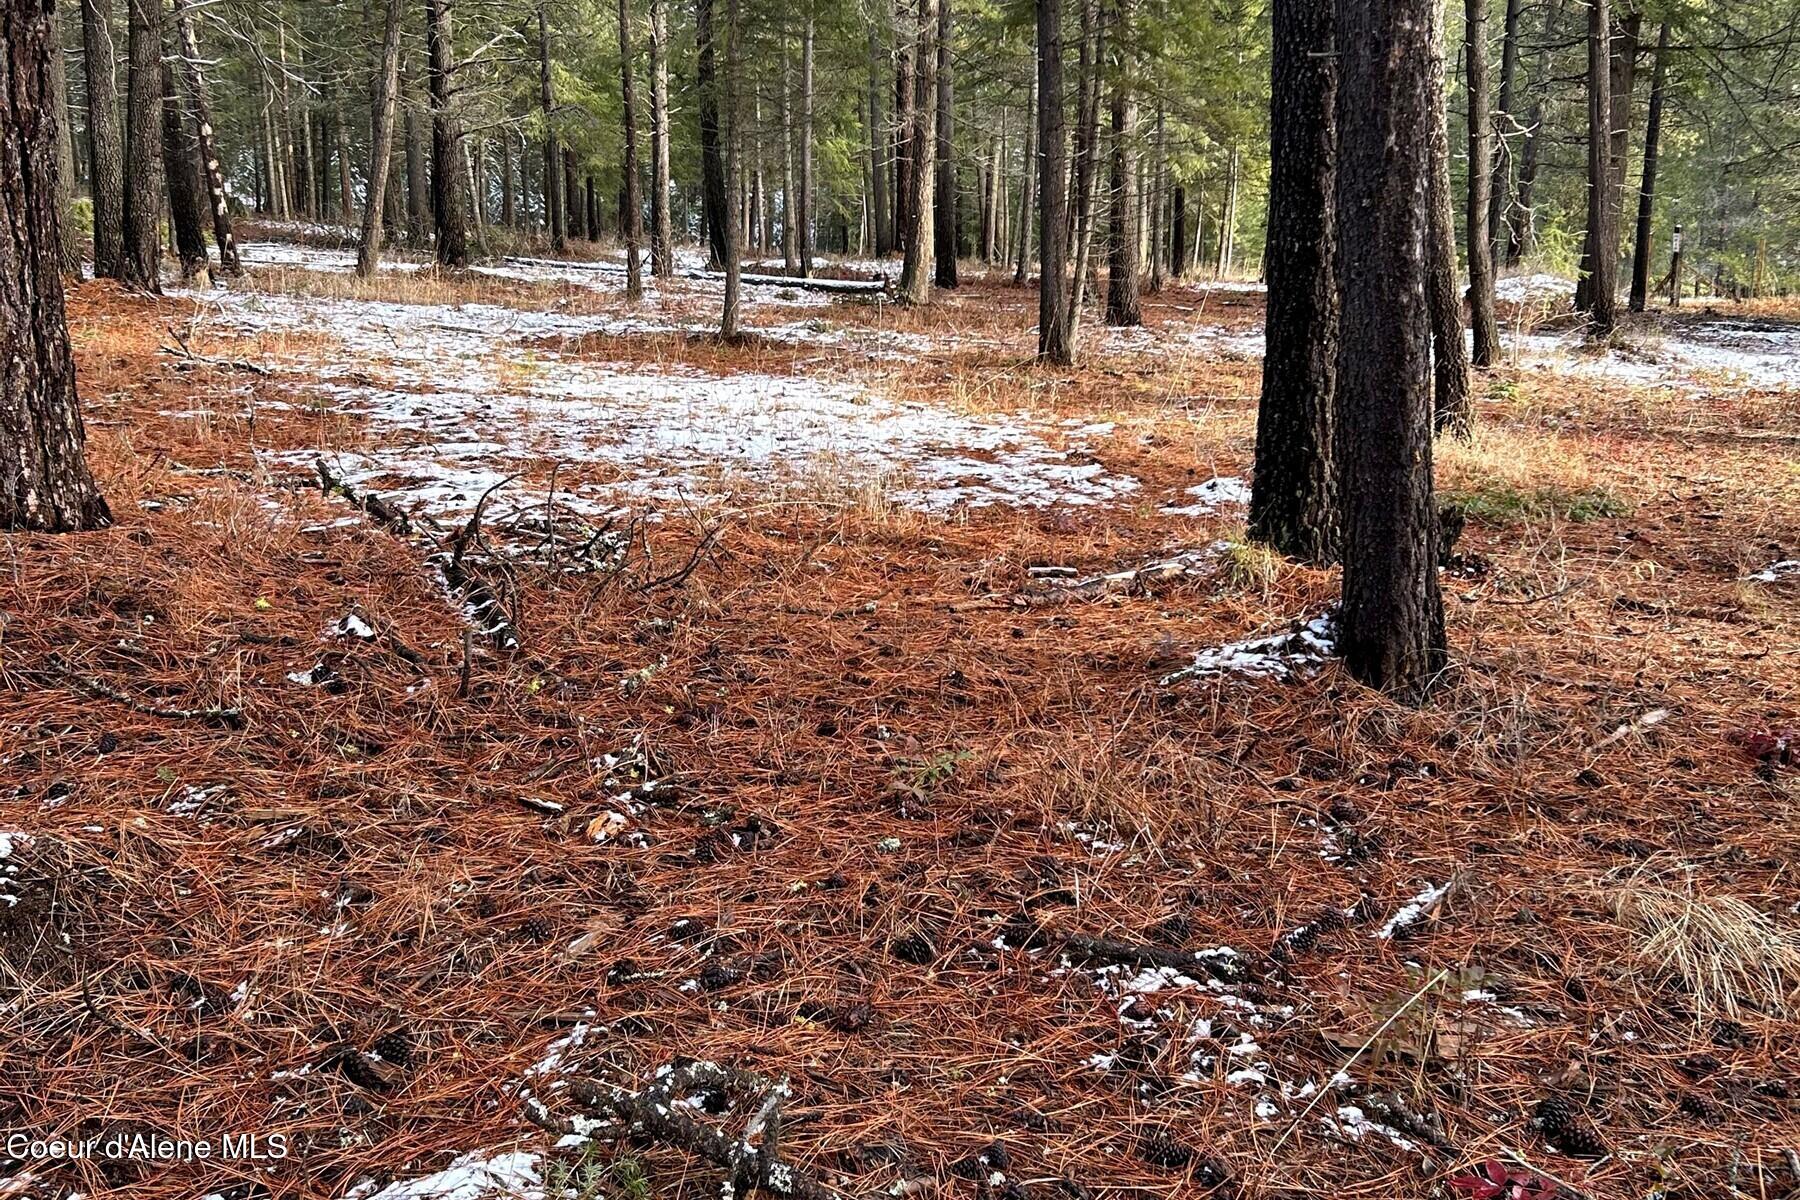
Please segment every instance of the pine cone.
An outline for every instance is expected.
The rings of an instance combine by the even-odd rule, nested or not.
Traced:
[[[1581,1158],[1603,1158],[1608,1152],[1598,1133],[1586,1119],[1562,1097],[1550,1096],[1539,1102],[1534,1113],[1534,1120],[1547,1143],[1555,1150],[1570,1157]]]
[[[1139,1148],[1140,1157],[1149,1164],[1169,1169],[1180,1169],[1187,1166],[1195,1157],[1195,1151],[1177,1139],[1168,1131],[1159,1129],[1148,1132],[1143,1138]]]
[[[403,1029],[397,1029],[385,1033],[372,1044],[371,1051],[386,1062],[405,1068],[411,1065],[413,1056],[410,1035]]]

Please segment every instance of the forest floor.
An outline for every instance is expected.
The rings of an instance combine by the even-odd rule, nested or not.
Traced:
[[[1775,1197],[1800,1194],[1800,888],[1795,759],[1800,758],[1800,309],[1772,302],[1662,316],[1601,353],[1581,350],[1559,289],[1521,282],[1507,306],[1509,362],[1481,376],[1475,441],[1439,446],[1439,485],[1469,516],[1444,582],[1454,664],[1427,707],[1402,708],[1350,682],[1328,653],[1335,574],[1277,562],[1241,541],[1260,369],[1261,290],[1249,282],[1173,285],[1147,300],[1142,330],[1084,327],[1079,370],[1033,365],[1035,293],[978,276],[922,312],[768,286],[747,289],[743,345],[714,339],[718,284],[677,279],[630,306],[616,268],[514,262],[455,278],[403,268],[357,283],[346,250],[259,239],[229,290],[146,299],[87,282],[69,296],[92,459],[117,523],[95,535],[5,537],[0,576],[1,1127],[67,1135],[285,1135],[283,1160],[0,1162],[0,1195],[473,1200],[486,1195],[715,1196],[721,1172],[666,1142],[547,1134],[530,1119],[574,1117],[580,1079],[638,1090],[687,1057],[789,1081],[780,1153],[844,1195],[1370,1197]],[[670,1110],[741,1137],[757,1097],[698,1086]]]

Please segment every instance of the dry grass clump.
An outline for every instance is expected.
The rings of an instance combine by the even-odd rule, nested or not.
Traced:
[[[1536,429],[1482,424],[1467,441],[1446,437],[1437,442],[1434,461],[1444,496],[1462,506],[1472,519],[1503,525],[1552,520],[1583,522],[1626,514],[1630,506],[1596,475],[1589,457],[1566,437]]]
[[[1692,998],[1697,1020],[1718,1012],[1735,1017],[1745,1004],[1765,1012],[1781,1012],[1800,983],[1800,931],[1782,927],[1746,900],[1732,896],[1699,894],[1691,873],[1683,872],[1679,882],[1672,881],[1675,870],[1648,862],[1628,871],[1609,872],[1602,884],[1615,917],[1637,936],[1637,957],[1660,978],[1677,982]]]

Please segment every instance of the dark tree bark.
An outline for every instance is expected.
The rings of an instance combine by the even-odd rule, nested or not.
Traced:
[[[806,18],[802,42],[801,85],[801,115],[798,166],[797,221],[799,263],[802,277],[811,277],[813,270],[816,213],[815,215],[814,143],[815,59],[814,52],[815,30],[811,15]]]
[[[174,72],[166,59],[160,64],[163,79],[162,118],[162,142],[164,174],[168,191],[170,222],[181,278],[186,283],[206,286],[209,280],[209,263],[204,231],[204,215],[199,174],[197,142],[188,127],[177,96]]]
[[[162,112],[163,77],[161,0],[128,0],[130,16],[124,209],[121,279],[127,284],[154,293],[160,293],[160,217],[163,191]]]
[[[515,166],[511,136],[503,132],[498,140],[501,166],[501,223],[510,230],[518,227]]]
[[[1179,279],[1185,272],[1189,253],[1186,190],[1182,184],[1176,183],[1173,188],[1170,266],[1172,277]]]
[[[1342,511],[1343,594],[1336,637],[1348,671],[1363,683],[1409,698],[1419,698],[1445,665],[1444,611],[1436,573],[1438,517],[1433,495],[1429,312],[1424,293],[1429,251],[1431,155],[1424,153],[1442,122],[1441,86],[1434,83],[1436,0],[1337,0],[1339,160],[1335,187],[1342,303],[1338,362],[1336,459]]]
[[[567,232],[561,169],[562,156],[555,130],[555,99],[552,78],[546,1],[540,0],[537,13],[539,62],[540,110],[544,125],[543,156],[543,205],[553,251],[560,253],[566,250]]]
[[[917,30],[915,13],[908,0],[894,0],[892,25],[895,42],[894,69],[896,99],[894,109],[894,219],[896,250],[904,251],[912,225],[911,208],[913,194],[912,171],[915,88],[914,73],[914,46]]]
[[[952,69],[952,39],[953,27],[952,0],[938,0],[936,84],[934,235],[934,282],[940,288],[958,287],[958,238],[960,210],[954,147],[954,93]]]
[[[1035,0],[1038,92],[1038,201],[1040,261],[1039,330],[1038,358],[1063,367],[1073,365],[1073,345],[1066,294],[1068,233],[1066,213],[1067,182],[1066,177],[1067,136],[1064,115],[1061,0]]]
[[[332,116],[333,148],[337,166],[337,195],[339,224],[347,229],[355,222],[354,205],[354,192],[347,124],[344,118],[341,87],[334,87]]]
[[[868,29],[869,80],[868,91],[870,182],[875,257],[885,257],[893,252],[894,244],[893,220],[889,187],[889,165],[886,153],[885,115],[883,109],[885,56],[882,50],[878,22],[870,21]]]
[[[378,266],[383,230],[382,217],[389,176],[399,77],[400,45],[403,15],[403,0],[387,0],[381,61],[378,65],[371,101],[371,136],[367,188],[357,261],[356,272],[362,278],[373,278]],[[510,174],[508,170],[505,204],[510,211]]]
[[[1127,60],[1131,0],[1110,0],[1111,50],[1113,73],[1110,107],[1112,139],[1109,182],[1108,283],[1104,321],[1111,326],[1141,325],[1137,166],[1134,148],[1136,113]]]
[[[1594,337],[1609,337],[1616,325],[1617,215],[1609,127],[1612,116],[1609,0],[1589,0],[1588,57],[1588,166],[1587,251],[1585,264],[1586,298],[1591,315],[1590,332]]]
[[[739,209],[739,155],[742,131],[739,116],[739,96],[741,33],[739,18],[739,0],[728,0],[727,10],[724,78],[711,95],[715,116],[722,111],[728,123],[722,128],[722,142],[718,175],[722,196],[718,229],[724,252],[724,290],[720,337],[727,342],[738,340],[740,332],[742,214]],[[700,0],[707,7],[709,18],[712,0]],[[706,40],[710,50],[712,39],[710,30]]]
[[[897,292],[899,302],[921,306],[930,302],[935,248],[934,209],[933,196],[937,106],[936,65],[937,0],[918,0],[917,36],[914,73],[913,126],[909,139],[911,158],[909,169],[908,225],[904,260]]]
[[[1642,15],[1633,8],[1634,0],[1621,0],[1610,9],[1606,43],[1608,99],[1607,169],[1610,177],[1608,185],[1614,208],[1608,229],[1615,287],[1617,282],[1620,234],[1623,218],[1622,199],[1626,173],[1631,121],[1630,112]],[[1596,302],[1596,277],[1592,267],[1596,249],[1591,228],[1586,235],[1574,304],[1578,311],[1591,312]],[[1611,303],[1616,315],[1616,298]]]
[[[196,121],[199,152],[214,239],[219,251],[222,275],[236,275],[242,271],[230,213],[215,129],[210,93],[204,71],[191,11],[191,0],[175,0],[175,24],[185,81]]]
[[[79,233],[73,215],[74,188],[76,176],[73,137],[60,16],[53,13],[50,19],[49,66],[53,117],[57,131],[55,160],[56,168],[55,202],[62,250],[61,268],[64,275],[78,276],[81,264]]]
[[[122,272],[124,151],[120,126],[115,68],[116,56],[112,31],[111,0],[82,0],[83,43],[89,104],[88,138],[90,191],[93,207],[95,276],[118,278]]]
[[[417,94],[416,77],[404,89],[408,94],[404,116],[406,189],[407,195],[407,234],[409,242],[415,246],[423,244],[432,221],[425,140],[416,99]]]
[[[1643,164],[1634,242],[1633,267],[1629,306],[1632,312],[1646,312],[1649,292],[1649,261],[1663,111],[1670,26],[1666,20],[1660,26],[1656,47],[1643,153]]]
[[[1495,315],[1495,289],[1491,237],[1489,226],[1492,174],[1485,166],[1493,161],[1487,41],[1487,0],[1465,0],[1465,58],[1468,106],[1467,119],[1469,163],[1466,211],[1466,250],[1469,267],[1468,296],[1473,336],[1472,363],[1483,368],[1493,365],[1500,356],[1499,332]]]
[[[674,272],[670,202],[670,135],[668,101],[668,41],[666,0],[650,0],[651,145],[652,149],[651,247],[654,274],[662,278],[671,277]]]
[[[1428,146],[1428,231],[1427,286],[1434,366],[1434,407],[1437,429],[1466,433],[1472,422],[1468,351],[1463,337],[1462,300],[1457,287],[1458,264],[1446,104],[1446,71],[1443,21],[1436,9],[1430,31],[1432,54],[1427,66],[1432,99]]]
[[[66,323],[61,268],[61,235],[56,212],[56,138],[49,53],[52,13],[41,0],[0,0],[0,528],[57,531],[93,529],[109,524],[110,515],[86,464],[84,431],[77,401],[73,360]]]
[[[1490,243],[1490,263],[1498,263],[1506,252],[1508,208],[1512,195],[1511,182],[1512,156],[1508,136],[1517,127],[1514,115],[1519,47],[1519,22],[1525,0],[1506,0],[1502,37],[1501,73],[1494,131],[1494,156],[1489,189],[1488,228]]]
[[[1536,252],[1537,224],[1535,206],[1535,185],[1539,169],[1545,117],[1545,95],[1548,90],[1552,43],[1559,25],[1564,0],[1552,0],[1546,10],[1545,22],[1534,69],[1534,97],[1523,149],[1506,259],[1509,266],[1515,266],[1526,256]]]
[[[1326,564],[1336,558],[1338,525],[1333,447],[1339,299],[1336,271],[1336,73],[1333,54],[1334,0],[1275,0],[1272,16],[1270,193],[1264,269],[1268,292],[1266,344],[1249,523],[1250,534],[1286,556]],[[1177,229],[1182,219],[1180,189],[1176,193]]]
[[[1099,14],[1099,0],[1081,0],[1080,27],[1078,119],[1073,162],[1072,204],[1073,274],[1069,295],[1069,324],[1071,343],[1078,337],[1090,279],[1095,210],[1095,177],[1097,173],[1101,60],[1104,49],[1105,30]]]
[[[640,257],[642,221],[637,150],[636,105],[629,0],[618,0],[619,45],[621,65],[624,209],[621,214],[621,232],[626,248],[628,299],[636,300],[642,295],[642,271]]]
[[[453,98],[454,54],[452,0],[426,0],[429,68],[428,75],[432,115],[432,150],[431,193],[436,229],[436,260],[441,267],[459,269],[468,266],[467,229],[462,178],[461,129]]]
[[[721,143],[720,105],[714,29],[714,0],[695,0],[695,13],[699,134],[702,164],[702,201],[709,246],[710,266],[715,270],[727,269],[728,239],[728,214],[730,208]]]
[[[586,226],[581,188],[575,155],[572,149],[564,147],[561,153],[562,174],[563,180],[561,191],[563,197],[565,238],[577,238],[590,239],[596,234]]]
[[[1034,51],[1033,73],[1028,89],[1025,138],[1022,160],[1023,165],[1018,216],[1014,284],[1022,287],[1028,280],[1030,268],[1032,219],[1041,167],[1037,138],[1039,125],[1038,104],[1039,73]]]

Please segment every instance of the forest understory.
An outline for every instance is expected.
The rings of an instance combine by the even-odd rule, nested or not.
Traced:
[[[1785,1004],[1800,970],[1800,832],[1793,819],[1800,737],[1800,304],[1697,302],[1585,350],[1557,280],[1502,280],[1503,365],[1478,374],[1475,438],[1438,443],[1439,491],[1466,519],[1442,569],[1453,665],[1425,707],[1404,707],[1347,679],[1329,653],[1336,574],[1292,565],[1243,540],[1260,374],[1263,293],[1253,281],[1178,282],[1147,298],[1142,329],[1084,328],[1081,368],[1033,364],[1036,292],[975,270],[925,310],[768,285],[746,289],[742,341],[716,339],[717,283],[677,278],[626,304],[613,263],[510,260],[454,276],[398,259],[373,282],[349,274],[354,252],[274,226],[241,230],[248,282],[148,299],[90,280],[68,294],[90,459],[116,523],[80,536],[5,535],[0,582],[0,945],[18,991],[0,1072],[7,1127],[67,1128],[103,1097],[118,1129],[183,1138],[285,1134],[286,1159],[179,1164],[84,1161],[15,1172],[0,1195],[465,1200],[484,1195],[717,1196],[723,1174],[690,1137],[630,1137],[583,1102],[681,1069],[663,1111],[736,1141],[764,1110],[750,1076],[785,1082],[778,1156],[834,1195],[1715,1198],[1800,1196],[1800,1025]]]

